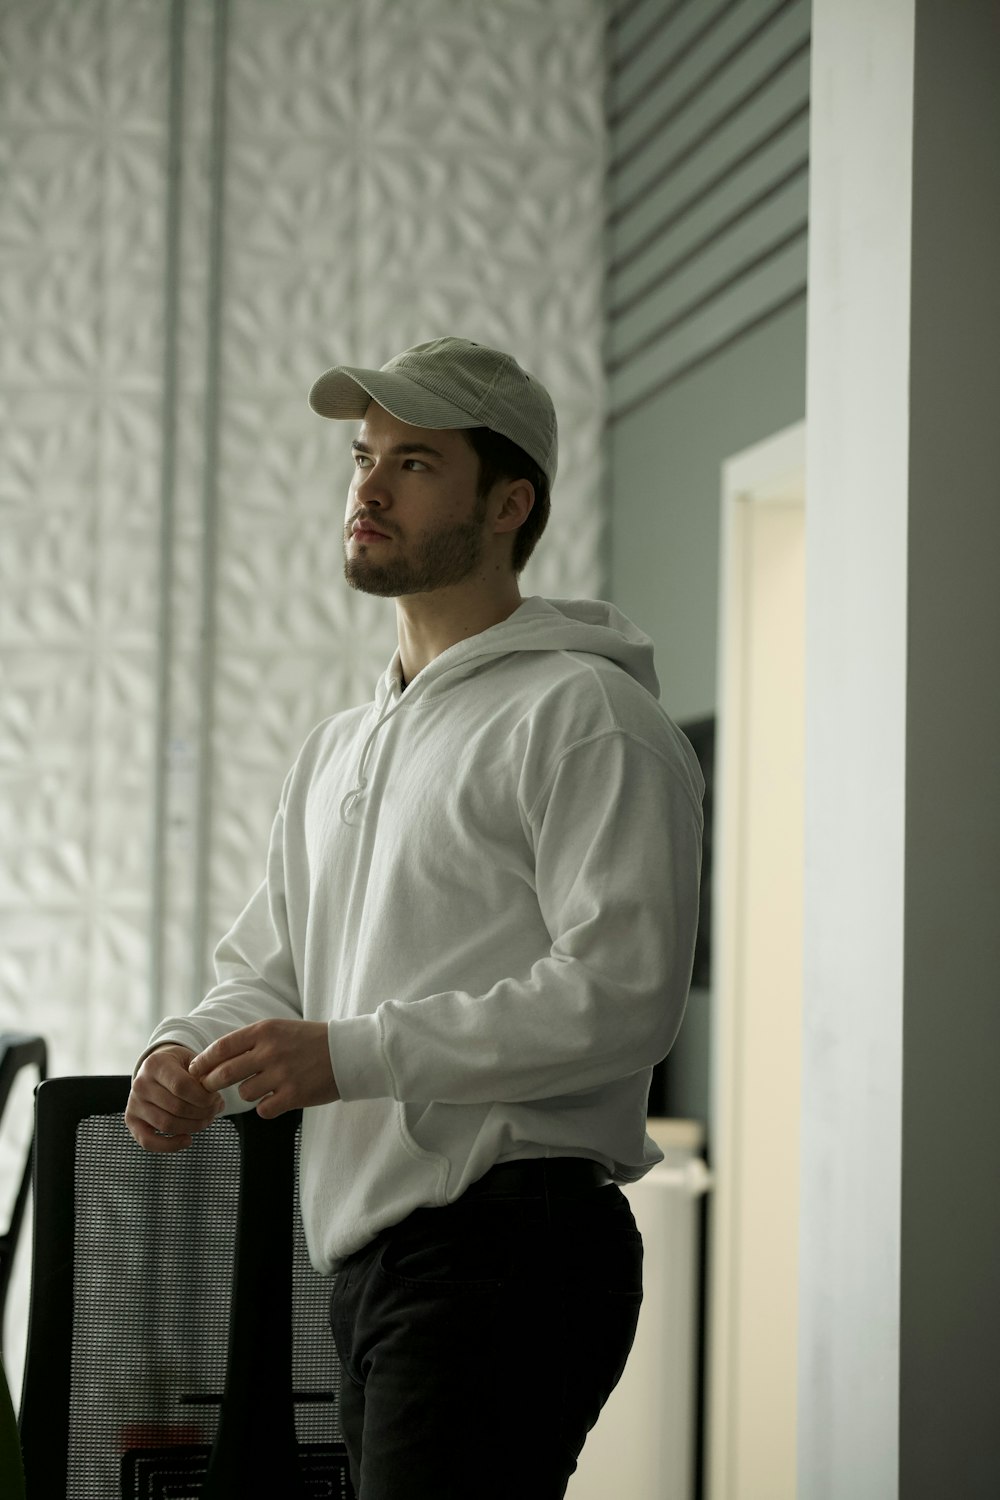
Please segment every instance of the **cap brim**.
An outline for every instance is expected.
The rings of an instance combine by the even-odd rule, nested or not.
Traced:
[[[411,425],[433,429],[450,428],[470,428],[483,425],[482,421],[436,395],[400,372],[337,366],[327,371],[316,380],[309,393],[309,405],[317,414],[334,419],[362,419],[372,399],[399,420]]]

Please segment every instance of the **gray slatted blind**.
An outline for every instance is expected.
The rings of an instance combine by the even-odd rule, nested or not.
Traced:
[[[807,262],[809,58],[811,10],[809,0],[617,0],[608,29],[607,332],[610,422],[626,415],[696,365],[805,294]]]

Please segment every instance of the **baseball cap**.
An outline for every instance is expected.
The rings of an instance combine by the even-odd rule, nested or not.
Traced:
[[[395,356],[378,370],[335,365],[316,380],[309,393],[309,406],[323,417],[343,419],[362,419],[371,398],[402,422],[429,429],[487,427],[510,439],[536,461],[552,487],[557,467],[557,422],[551,398],[543,385],[521,367],[511,355],[465,339],[448,336],[414,346]]]

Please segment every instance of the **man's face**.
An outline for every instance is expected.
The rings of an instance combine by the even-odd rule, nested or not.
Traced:
[[[355,468],[348,495],[345,531],[345,578],[357,590],[387,598],[424,593],[461,583],[483,564],[487,545],[487,498],[477,499],[479,459],[460,431],[418,428],[400,421],[372,400],[353,444]],[[356,531],[358,525],[367,525],[384,534],[380,537]]]

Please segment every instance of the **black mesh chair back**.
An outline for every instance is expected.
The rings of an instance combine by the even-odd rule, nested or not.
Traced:
[[[29,1132],[23,1155],[23,1165],[19,1165],[17,1182],[5,1229],[0,1220],[0,1357],[3,1352],[3,1335],[7,1299],[15,1258],[28,1198],[31,1174],[31,1136]],[[6,1032],[0,1034],[0,1129],[8,1124],[6,1113],[12,1089],[22,1069],[36,1067],[40,1081],[45,1080],[47,1069],[47,1046],[40,1035]]]
[[[133,1141],[124,1124],[128,1077],[53,1079],[39,1086],[36,1103],[35,1214],[31,1301],[20,1425],[29,1500],[235,1500],[243,1495],[346,1500],[353,1495],[339,1423],[339,1370],[327,1321],[331,1279],[318,1277],[308,1263],[297,1200],[298,1112],[265,1122],[252,1113],[218,1119],[177,1155],[149,1155]]]

